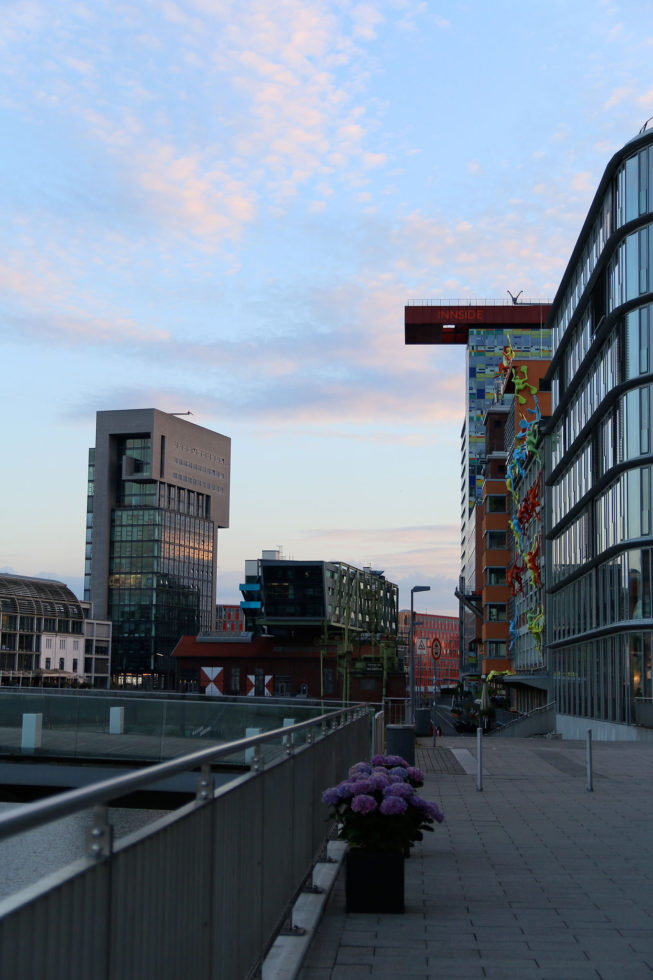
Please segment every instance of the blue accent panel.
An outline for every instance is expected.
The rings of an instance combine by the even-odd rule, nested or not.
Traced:
[[[240,603],[240,608],[244,610],[245,609],[261,609],[261,601],[244,601]]]
[[[260,592],[261,588],[260,583],[246,583],[239,585],[239,590],[244,593],[245,592]]]

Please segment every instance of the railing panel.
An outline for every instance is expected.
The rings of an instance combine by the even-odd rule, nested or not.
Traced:
[[[138,839],[121,847],[109,862],[112,868],[110,980],[118,980],[128,976],[166,978],[189,976],[201,978],[210,976],[208,969],[209,956],[207,935],[197,926],[205,921],[210,904],[211,856],[211,809],[186,807],[162,827],[148,833],[146,829],[133,836]]]
[[[50,880],[0,903],[0,978],[28,977],[32,980],[121,980],[150,976],[159,980],[212,980],[216,977],[245,979],[253,974],[307,875],[327,833],[327,809],[320,800],[322,789],[339,781],[352,763],[370,757],[370,718],[366,711],[361,716],[281,758],[260,773],[245,774],[217,790],[206,803],[193,803],[164,816],[117,843],[111,856],[97,860],[83,858]],[[43,819],[43,811],[72,812],[78,800],[80,808],[106,801],[114,784],[123,790],[152,777],[141,773],[125,776],[39,804],[31,814],[4,817],[4,834],[20,820],[21,825]],[[196,754],[190,763],[181,760],[155,768],[166,773],[199,762]]]
[[[19,908],[10,915],[0,918],[0,978],[28,978],[35,980],[107,980],[109,933],[107,929],[111,873],[109,863],[91,865],[65,882]],[[86,862],[76,862],[79,868]]]
[[[213,878],[212,885],[213,905],[210,925],[212,950],[211,957],[214,966],[218,964],[223,977],[247,978],[255,966],[261,948],[263,839],[263,784],[258,778],[244,783],[236,793],[230,793],[218,800],[215,808]]]

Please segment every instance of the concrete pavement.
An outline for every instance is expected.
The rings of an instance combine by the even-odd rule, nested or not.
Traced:
[[[593,793],[586,789],[586,743],[539,739],[503,739],[490,737],[483,740],[483,791],[476,789],[476,739],[440,738],[434,750],[429,739],[418,739],[415,762],[428,773],[422,795],[440,804],[446,821],[416,847],[406,862],[406,911],[404,915],[347,915],[344,911],[344,870],[339,875],[300,975],[300,980],[357,980],[361,978],[477,978],[559,980],[653,980],[653,744],[593,742]]]

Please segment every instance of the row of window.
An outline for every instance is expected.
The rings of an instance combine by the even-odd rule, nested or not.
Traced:
[[[651,511],[651,466],[636,467],[623,473],[595,500],[596,552],[598,554],[625,541],[649,535],[651,531],[653,515]]]
[[[631,157],[621,166],[605,196],[602,208],[588,237],[585,247],[560,308],[553,330],[554,350],[559,347],[567,327],[612,230],[621,227],[627,222],[653,211],[653,147],[647,147]],[[616,299],[622,291],[621,283],[614,283],[610,293],[615,306],[624,301]],[[632,288],[637,284],[637,294],[641,292],[638,277],[635,272],[633,256],[630,276]],[[638,258],[638,266],[645,269],[646,263]]]
[[[567,470],[561,475],[552,487],[551,500],[551,523],[554,528],[566,515],[589,491],[593,486],[592,473],[592,450],[591,441],[587,441],[582,447]]]
[[[612,311],[626,302],[646,293],[651,290],[650,257],[653,253],[653,225],[649,225],[626,237],[618,246],[607,267],[608,296],[608,311]]]
[[[650,617],[653,609],[653,548],[630,549],[597,566],[595,570],[569,584],[550,597],[550,608],[551,638],[555,642],[593,629]]]
[[[560,713],[604,720],[615,723],[628,724],[634,721],[633,697],[653,696],[651,685],[651,632],[640,632],[619,633],[552,651],[551,657],[555,699]]]
[[[551,439],[552,467],[556,467],[562,459],[607,395],[620,382],[618,333],[616,329],[603,346],[597,359],[591,366],[579,389],[570,403],[568,410],[556,425]],[[554,382],[552,389],[554,411],[557,406],[561,394],[560,385]]]

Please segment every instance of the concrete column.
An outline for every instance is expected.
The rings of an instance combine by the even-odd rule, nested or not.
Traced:
[[[261,734],[261,727],[247,727],[245,733],[246,738]],[[255,752],[255,748],[254,747],[246,749],[245,754],[245,763],[250,765],[253,760]]]
[[[110,719],[109,732],[111,735],[124,734],[124,706],[112,706],[110,709]]]
[[[293,726],[297,721],[293,718],[284,718],[283,723],[283,727],[289,727]],[[291,734],[284,737],[283,741],[284,745],[290,744],[290,745],[294,744],[294,734]]]
[[[42,731],[42,713],[25,713],[22,717],[21,750],[24,752],[30,752],[41,747]]]

